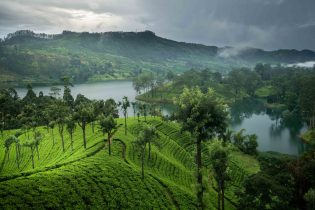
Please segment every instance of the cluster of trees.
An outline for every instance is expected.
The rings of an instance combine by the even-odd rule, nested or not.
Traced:
[[[77,126],[81,128],[84,148],[87,148],[86,129],[89,124],[94,134],[96,121],[99,125],[99,129],[104,135],[108,134],[109,155],[110,151],[111,138],[114,132],[118,127],[115,118],[119,117],[117,108],[121,107],[126,120],[127,117],[127,109],[131,106],[127,97],[123,98],[122,102],[116,103],[113,99],[101,100],[90,100],[79,93],[75,100],[71,94],[69,78],[63,78],[64,90],[62,97],[60,95],[61,88],[52,87],[49,96],[45,96],[41,91],[37,97],[30,85],[24,98],[20,99],[14,89],[2,89],[0,92],[0,105],[1,127],[1,134],[3,139],[3,131],[6,129],[20,128],[23,133],[19,132],[3,141],[6,148],[5,158],[3,164],[8,158],[10,148],[15,142],[18,153],[16,157],[20,158],[20,146],[29,147],[31,150],[33,166],[34,168],[34,153],[36,149],[39,160],[39,153],[38,146],[42,138],[42,134],[37,131],[38,126],[45,126],[52,139],[52,145],[55,145],[55,136],[54,132],[56,127],[60,137],[63,153],[66,149],[65,146],[64,133],[68,132],[71,140],[70,145],[73,152],[73,135]],[[20,144],[19,135],[24,134],[27,138],[26,144]],[[125,133],[127,133],[127,122],[125,119]],[[19,159],[16,163],[19,164]]]
[[[134,148],[139,151],[141,158],[141,178],[144,179],[144,168],[145,158],[147,147],[148,145],[148,156],[147,160],[150,161],[151,159],[151,144],[156,144],[154,145],[160,146],[157,140],[159,136],[155,127],[147,124],[140,124],[140,128],[136,134],[137,135],[137,139],[133,142]]]
[[[158,75],[151,72],[150,73],[146,72],[147,73],[142,73],[137,76],[133,79],[133,86],[137,93],[139,94],[143,93],[142,94],[146,93],[151,92],[151,97],[154,97],[155,92],[154,91],[156,88],[162,86],[165,81],[165,80],[171,73],[166,74],[165,76],[163,75]]]
[[[246,92],[250,97],[254,97],[256,89],[263,87],[270,87],[266,97],[268,103],[285,104],[285,109],[283,113],[284,117],[302,115],[307,121],[311,129],[313,129],[315,125],[315,87],[312,82],[315,81],[315,68],[286,67],[284,66],[271,66],[268,64],[260,64],[262,63],[256,65],[252,71],[248,69],[239,69],[229,72],[226,83],[231,86],[235,93],[235,97],[239,97],[242,90]]]
[[[257,136],[256,134],[244,135],[243,136],[243,131],[244,133],[245,129],[241,129],[241,130],[233,135],[233,141],[234,145],[240,149],[240,150],[246,154],[253,155],[257,155],[257,146],[258,148]]]
[[[315,81],[315,68],[288,67],[286,66],[272,66],[268,64],[264,64],[258,63],[253,69],[243,68],[235,69],[224,75],[218,72],[214,72],[209,69],[199,70],[195,70],[193,69],[185,72],[181,75],[172,78],[173,84],[173,89],[181,89],[184,87],[190,87],[199,86],[203,93],[207,92],[209,87],[215,89],[218,94],[226,98],[226,100],[232,102],[231,99],[234,98],[234,101],[241,99],[247,98],[264,97],[269,104],[283,105],[281,106],[271,106],[274,107],[279,107],[279,115],[287,119],[290,119],[296,117],[304,117],[304,118],[311,129],[315,128],[315,87],[312,82]],[[258,90],[263,93],[257,93]]]
[[[299,157],[295,157],[273,153],[262,153],[257,156],[261,167],[261,171],[253,175],[246,180],[244,184],[244,191],[239,194],[240,200],[238,209],[243,210],[261,209],[282,210],[304,209],[311,210],[315,208],[315,183],[314,179],[315,169],[315,163],[314,150]]]

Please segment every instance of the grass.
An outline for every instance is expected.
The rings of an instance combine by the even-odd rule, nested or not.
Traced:
[[[128,132],[126,136],[122,125],[113,138],[121,140],[112,142],[112,155],[108,156],[107,145],[104,141],[104,137],[98,132],[93,133],[91,127],[87,127],[87,149],[83,149],[82,132],[78,127],[74,136],[74,151],[71,151],[69,135],[65,133],[66,152],[62,152],[61,141],[56,128],[55,133],[56,143],[53,147],[51,134],[42,127],[36,129],[45,134],[39,148],[40,157],[38,161],[35,151],[35,169],[32,169],[30,149],[22,147],[20,169],[18,169],[15,159],[15,144],[10,148],[10,159],[4,162],[0,177],[0,209],[7,209],[21,208],[25,209],[34,208],[38,209],[49,208],[68,208],[83,209],[90,208],[115,209],[119,208],[124,209],[195,209],[196,205],[195,190],[196,192],[195,177],[194,148],[187,133],[181,133],[179,125],[171,122],[163,122],[158,118],[148,117],[148,122],[156,127],[160,136],[158,140],[159,146],[152,145],[151,160],[147,160],[148,155],[146,153],[145,170],[145,180],[141,180],[140,158],[132,143],[135,139],[135,133],[139,128],[137,120],[133,118],[128,119]],[[216,193],[213,182],[208,180],[212,173],[205,169],[204,174],[204,183],[206,188],[204,200],[208,209],[216,209]],[[249,163],[253,164],[251,159],[237,152],[233,155],[235,164],[244,169],[246,174],[255,173],[254,164],[252,169],[248,169]],[[236,209],[232,203],[238,202],[231,192],[227,197],[226,209]],[[0,147],[0,160],[4,157],[5,147]],[[3,139],[17,131],[5,131]],[[20,137],[22,143],[28,140],[27,134]],[[204,152],[204,158],[209,150],[205,148]],[[118,119],[118,124],[123,123],[123,119]],[[210,164],[205,157],[205,165]],[[126,150],[125,158],[123,150],[124,146]]]
[[[255,91],[255,95],[260,98],[265,98],[269,96],[274,94],[274,92],[275,92],[273,87],[270,85],[266,85],[268,86],[264,86],[260,88]]]

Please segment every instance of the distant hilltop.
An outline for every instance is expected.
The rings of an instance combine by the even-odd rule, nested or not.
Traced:
[[[150,37],[154,37],[156,36],[154,32],[148,30],[141,32],[122,32],[124,31],[108,32],[76,32],[65,30],[60,34],[52,34],[40,33],[36,33],[30,30],[19,30],[13,33],[9,33],[4,39],[4,40],[8,40],[17,37],[30,37],[44,39],[52,39],[55,37],[61,36],[63,35],[67,36],[71,35],[92,36],[98,35],[99,36],[122,36],[120,37],[129,36],[133,36]]]
[[[54,83],[62,76],[71,76],[75,82],[97,81],[121,79],[129,79],[144,71],[160,74],[170,71],[180,73],[190,69],[210,69],[215,72],[226,73],[235,68],[246,67],[250,68],[259,63],[267,63],[273,65],[283,65],[315,61],[315,52],[309,50],[283,49],[272,51],[267,51],[260,49],[245,47],[244,48],[208,46],[200,44],[180,42],[160,37],[151,31],[135,32],[107,32],[97,33],[64,31],[60,34],[35,33],[30,30],[23,30],[8,34],[0,43],[0,83],[27,83],[31,82]]]

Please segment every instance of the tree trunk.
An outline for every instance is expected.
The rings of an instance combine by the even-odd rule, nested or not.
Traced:
[[[151,158],[151,143],[149,141],[148,145],[149,147],[148,154],[148,162]]]
[[[7,154],[7,150],[5,150],[5,152],[3,160],[0,167],[0,172],[2,172],[4,165],[6,161]]]
[[[54,129],[52,127],[51,131],[53,142],[53,147],[55,144],[54,131]]]
[[[111,155],[111,144],[110,139],[111,137],[108,133],[108,150],[109,148],[108,152],[109,150],[109,155]]]
[[[221,192],[220,185],[218,182],[218,198],[217,202],[218,200],[217,207],[218,205],[218,210],[222,209],[221,208]]]
[[[40,159],[39,150],[38,149],[38,145],[36,145],[36,149],[38,160]]]
[[[225,208],[224,201],[225,200],[224,195],[224,181],[223,179],[221,188],[222,192],[222,198],[221,198],[222,200],[221,204],[222,202],[222,210],[226,209]]]
[[[71,145],[71,149],[73,152],[73,133],[71,131],[70,135]]]
[[[64,126],[63,125],[59,125],[59,133],[61,137],[62,143],[62,147],[64,153],[65,151],[64,139],[63,132]]]
[[[83,138],[84,147],[86,150],[86,140],[85,127],[86,126],[85,122],[82,122],[82,126]]]
[[[31,153],[32,165],[33,170],[35,166],[34,163],[34,149],[35,148],[31,147],[31,151],[32,155]]]
[[[94,134],[94,130],[95,124],[93,120],[91,124],[92,130],[93,135]]]
[[[20,168],[19,165],[20,167],[19,162],[19,151],[18,144],[15,145],[16,149],[16,159],[18,170]]]
[[[127,117],[125,112],[124,116],[125,120],[125,135],[127,135],[127,125],[126,118],[127,120],[126,116]]]
[[[142,149],[141,165],[141,177],[143,181],[144,179],[144,163],[145,153],[145,149]]]
[[[199,209],[203,209],[203,191],[202,178],[202,174],[201,170],[202,166],[201,147],[201,139],[197,138],[197,151],[196,155],[197,173],[197,182],[198,186],[197,193],[197,197],[198,205]]]
[[[7,155],[7,159],[9,162],[10,156],[10,149],[8,148],[7,152],[8,150]]]
[[[20,158],[21,154],[21,148],[20,150],[21,147],[19,143],[18,145],[18,153]]]

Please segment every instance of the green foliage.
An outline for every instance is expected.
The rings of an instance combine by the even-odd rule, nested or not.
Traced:
[[[243,152],[250,155],[256,155],[257,153],[258,142],[257,141],[257,137],[255,134],[249,135],[243,135],[243,133],[245,130],[246,129],[241,129],[241,130],[233,135],[234,145],[236,146]]]
[[[107,133],[108,138],[107,139],[109,151],[109,155],[111,155],[111,143],[112,145],[111,139],[115,130],[116,128],[117,130],[117,123],[114,119],[112,115],[105,117],[105,115],[101,115],[99,118],[99,129],[102,133],[104,136]]]
[[[304,196],[304,197],[307,202],[307,208],[310,210],[315,209],[315,190],[311,188]]]

